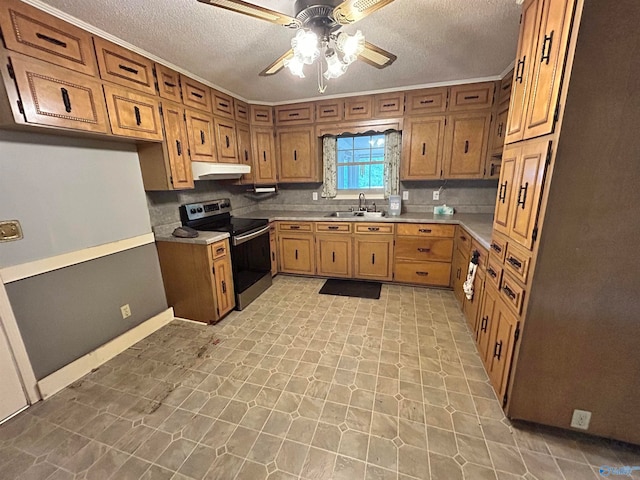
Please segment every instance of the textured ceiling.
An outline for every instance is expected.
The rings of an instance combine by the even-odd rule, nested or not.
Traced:
[[[307,77],[303,79],[292,77],[286,69],[272,77],[258,77],[259,72],[290,48],[292,30],[191,0],[41,0],[47,4],[140,48],[247,100],[266,102],[280,102],[319,97],[315,69],[307,68]],[[397,55],[397,62],[381,71],[359,61],[352,65],[343,77],[330,81],[325,96],[388,89],[394,89],[443,82],[452,82],[499,76],[515,57],[520,8],[514,0],[398,0],[352,26],[344,27],[342,31],[353,33],[358,29],[362,30],[367,40]],[[292,14],[294,0],[252,0],[275,10]]]

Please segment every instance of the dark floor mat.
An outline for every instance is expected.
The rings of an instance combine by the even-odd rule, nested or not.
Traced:
[[[359,281],[351,280],[328,279],[318,293],[320,294],[344,296],[374,299],[379,299],[382,285],[378,282]]]

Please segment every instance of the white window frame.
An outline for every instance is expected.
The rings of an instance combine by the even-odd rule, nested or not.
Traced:
[[[371,199],[375,200],[384,199],[384,194],[385,190],[384,185],[378,188],[352,189],[341,189],[336,183],[336,189],[337,193],[334,199],[339,200],[358,200],[360,193],[364,193],[367,200]],[[338,135],[335,139],[346,138],[351,138],[371,136],[377,136],[382,135],[379,133],[368,133],[364,134],[348,134]],[[336,169],[340,165],[338,162],[338,140],[336,142]],[[372,165],[368,162],[356,162],[349,165]],[[386,163],[383,156],[383,169],[386,168]],[[378,164],[381,162],[377,162],[374,164]]]

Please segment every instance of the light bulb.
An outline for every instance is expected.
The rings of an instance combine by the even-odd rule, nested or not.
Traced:
[[[324,77],[327,79],[337,78],[344,74],[347,68],[347,65],[340,61],[337,54],[333,50],[329,49],[326,53],[325,59],[327,63],[327,69],[324,73]]]
[[[291,44],[295,55],[299,57],[305,64],[311,64],[319,57],[318,40],[317,35],[311,31],[306,31],[301,29],[297,32],[296,36],[292,39]]]
[[[352,63],[356,60],[358,55],[365,49],[365,37],[359,29],[355,34],[351,36],[343,32],[338,34],[336,42],[336,46],[344,55],[343,60],[347,65]]]
[[[301,78],[305,78],[304,71],[303,73],[304,62],[299,56],[295,55],[291,57],[284,60],[284,66],[288,68],[292,74]]]

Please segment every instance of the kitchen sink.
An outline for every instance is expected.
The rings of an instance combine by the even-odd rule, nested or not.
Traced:
[[[329,213],[328,217],[348,218],[359,217],[363,217],[367,218],[372,217],[380,217],[384,216],[384,212],[376,212],[354,211],[337,211]]]

